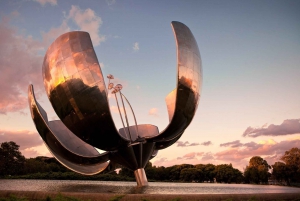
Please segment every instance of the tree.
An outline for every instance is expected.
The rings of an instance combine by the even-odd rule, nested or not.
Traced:
[[[300,149],[295,147],[291,149],[290,150],[285,152],[285,153],[281,158],[281,160],[285,162],[287,169],[288,175],[292,182],[293,181],[300,181]]]
[[[183,181],[191,182],[194,181],[202,181],[204,176],[202,171],[200,169],[196,168],[185,168],[181,170],[180,175],[180,180]]]
[[[204,177],[203,175],[203,180],[201,182],[205,181],[214,182],[214,180],[216,172],[214,171],[215,169],[215,165],[211,164],[197,164],[199,165],[195,165],[195,167],[201,170],[202,170]]]
[[[232,167],[232,164],[221,164],[216,166],[214,172],[215,170],[215,177],[217,182],[221,182],[230,183],[234,182],[235,183],[240,183],[243,181],[243,177],[242,172],[239,171],[239,170]]]
[[[170,180],[179,180],[180,178],[180,174],[182,169],[188,168],[192,168],[195,166],[188,164],[183,164],[179,165],[175,165],[170,167],[170,171],[169,176]]]
[[[275,179],[280,182],[282,181],[286,181],[289,186],[289,173],[288,168],[285,163],[279,162],[275,162],[274,166],[273,164],[272,166],[272,170],[273,168],[272,174]]]
[[[268,165],[267,161],[262,158],[259,156],[255,156],[250,159],[249,164],[246,168],[244,174],[245,178],[247,183],[267,183],[270,176],[269,169],[271,169],[271,167],[272,166]]]
[[[122,167],[120,171],[119,170],[119,175],[124,176],[125,176],[133,178],[135,177],[134,174],[135,173],[131,170],[125,167]]]
[[[0,176],[9,175],[16,175],[21,174],[24,167],[25,162],[25,158],[21,153],[19,150],[19,145],[12,141],[8,142],[5,142],[1,143],[0,150]]]

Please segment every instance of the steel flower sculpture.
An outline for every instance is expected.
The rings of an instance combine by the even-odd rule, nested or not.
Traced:
[[[117,93],[124,104],[124,99],[129,103],[125,96],[121,93],[122,86],[111,83],[112,75],[108,75],[109,81],[108,88],[106,88],[103,76],[89,34],[85,32],[77,31],[66,33],[57,38],[48,49],[44,58],[43,67],[43,76],[46,92],[51,103],[60,120],[48,121],[47,114],[36,100],[32,84],[29,88],[28,94],[31,115],[35,125],[46,146],[57,160],[68,168],[76,172],[87,175],[97,174],[110,167],[110,163],[117,163],[134,171],[138,186],[147,186],[148,184],[144,168],[148,161],[155,156],[159,150],[169,147],[179,139],[192,120],[198,105],[202,81],[202,72],[200,55],[196,40],[187,26],[179,22],[171,22],[177,46],[177,86],[166,98],[167,107],[169,116],[169,124],[163,131],[159,132],[156,126],[148,124],[138,125],[135,119],[135,125],[129,126],[125,110],[125,126],[120,110],[120,116],[123,123],[123,128],[117,130],[110,112],[108,98],[108,91],[114,93],[118,104]],[[106,151],[100,155],[96,148]]]

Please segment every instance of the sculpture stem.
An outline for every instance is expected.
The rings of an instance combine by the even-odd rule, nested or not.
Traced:
[[[125,126],[122,115],[120,109],[118,102],[118,100],[116,94],[115,92],[115,97],[118,109],[120,116],[123,126],[124,131],[126,136],[128,136],[126,137],[131,139],[129,134],[127,134],[125,127]]]
[[[128,100],[125,96],[126,95],[123,95],[120,91],[121,96],[123,96],[130,107],[131,110],[134,118],[136,131],[137,135],[137,137],[139,137],[138,130],[137,121],[135,115],[135,114],[131,105]]]
[[[124,112],[127,125],[128,133],[129,131],[130,141],[132,142],[131,134],[130,131],[129,124],[127,116],[125,107],[124,102],[120,91],[120,95],[123,107]]]
[[[136,170],[135,169],[134,173],[136,180],[138,188],[139,187],[148,186],[148,183],[147,178],[145,173],[144,168],[141,168]]]

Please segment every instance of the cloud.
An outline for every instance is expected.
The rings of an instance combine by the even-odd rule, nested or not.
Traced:
[[[208,152],[204,154],[203,155],[201,159],[202,160],[206,161],[210,160],[210,161],[215,159],[213,153],[209,152]]]
[[[65,17],[62,22],[60,26],[56,27],[52,27],[47,33],[43,32],[42,31],[42,35],[45,47],[48,47],[56,38],[62,34],[70,31],[69,22],[71,21],[75,23],[75,25],[80,29],[78,30],[84,31],[89,33],[94,46],[98,46],[100,43],[105,41],[106,37],[102,35],[101,36],[99,32],[102,24],[102,19],[98,16],[96,14],[93,10],[89,8],[83,11],[80,7],[72,5],[67,16],[65,13]],[[105,66],[100,66],[103,67]]]
[[[85,10],[80,9],[80,7],[72,5],[72,6],[66,19],[70,19],[83,31],[89,32],[90,35],[94,45],[95,46],[99,45],[101,41],[102,42],[106,40],[105,36],[99,34],[99,30],[101,25],[103,24],[102,19],[98,16],[97,16],[93,10],[89,8]]]
[[[229,142],[220,144],[220,147],[233,147],[231,148],[235,147],[238,147],[244,144],[240,143],[240,141],[238,140],[235,141]]]
[[[214,162],[214,158],[213,153],[209,152],[190,152],[172,159],[168,159],[164,157],[157,160],[153,161],[153,164],[157,166],[164,166],[166,167],[174,165],[185,164],[203,164],[212,163],[213,160]]]
[[[12,131],[0,130],[0,142],[14,141],[15,142],[20,146],[20,151],[30,148],[42,145],[43,143],[42,139],[41,138],[38,133],[25,130],[19,131]]]
[[[34,84],[37,97],[43,86],[42,81],[41,70],[42,56],[38,54],[44,48],[40,41],[34,39],[30,36],[26,36],[19,34],[17,29],[9,25],[9,19],[2,18],[0,21],[0,73],[0,114],[5,114],[8,112],[19,112],[28,107],[27,94],[27,88],[30,83]]]
[[[268,136],[278,136],[282,135],[299,134],[300,132],[300,119],[286,119],[288,120],[284,120],[282,124],[278,125],[276,125],[272,124],[267,127],[265,125],[260,128],[258,128],[248,127],[243,134],[244,137],[249,136],[249,137]]]
[[[116,0],[106,0],[107,5],[110,6],[116,3]]]
[[[117,106],[110,106],[110,109],[113,113],[118,114],[119,114],[119,110]],[[120,107],[120,111],[123,116],[124,113],[124,111],[123,107]]]
[[[39,3],[43,6],[46,6],[44,5],[48,3],[51,4],[53,6],[57,5],[57,0],[32,0]]]
[[[199,145],[208,146],[212,145],[212,142],[211,141],[207,141],[202,143]],[[193,144],[193,143],[192,142],[192,144]]]
[[[158,113],[158,109],[156,108],[151,108],[148,113],[149,115],[157,117],[158,115],[159,117]]]
[[[239,141],[235,141],[227,143],[222,143],[225,144],[223,147],[227,147],[226,150],[221,151],[217,152],[193,152],[183,153],[182,156],[177,156],[174,158],[165,158],[162,160],[154,160],[153,164],[157,166],[164,166],[166,167],[178,164],[182,164],[186,163],[191,164],[204,164],[211,163],[216,165],[221,164],[227,164],[231,163],[234,167],[243,170],[248,164],[251,157],[256,156],[260,156],[266,160],[270,166],[281,159],[280,158],[285,152],[293,147],[300,147],[300,136],[297,138],[277,142],[271,139],[263,141],[255,142],[251,142],[243,143]],[[185,146],[187,143],[179,141],[181,145]]]
[[[133,50],[135,51],[139,51],[139,43],[137,42],[136,41],[133,45]]]
[[[63,20],[60,26],[51,28],[48,32],[42,32],[42,41],[36,40],[30,36],[23,35],[24,31],[21,31],[9,24],[11,18],[18,16],[18,12],[14,12],[7,16],[3,16],[0,20],[0,72],[0,114],[6,114],[9,112],[19,112],[25,114],[22,110],[28,107],[27,93],[28,85],[33,84],[35,88],[35,93],[38,98],[44,90],[42,77],[41,75],[43,59],[43,53],[52,42],[60,35],[71,30],[70,29],[68,23],[72,21],[82,30],[89,32],[95,46],[106,39],[98,33],[102,22],[101,18],[97,16],[92,9],[81,10],[78,6],[72,6],[68,14]],[[52,2],[54,3],[57,1],[38,1],[48,3]]]
[[[190,152],[192,153],[188,153],[184,155],[181,157],[177,157],[178,161],[180,159],[186,160],[197,159],[197,156],[201,156],[205,153],[203,152]]]
[[[284,152],[292,148],[293,147],[299,147],[300,145],[300,139],[296,139],[292,140],[288,140],[282,141],[278,143],[273,140],[261,141],[259,143],[251,142],[246,143],[242,144],[238,147],[231,148],[220,152],[216,152],[215,156],[217,160],[222,160],[231,162],[234,161],[242,160],[246,158],[249,158],[253,156],[260,156],[264,157],[264,156],[268,157],[276,155],[281,156],[285,153]]]
[[[68,27],[67,21],[68,20],[64,19],[59,27],[55,27],[51,28],[48,32],[42,32],[43,44],[45,47],[49,47],[50,44],[58,37],[64,33],[69,32],[70,30],[69,25]]]
[[[197,146],[200,144],[198,143],[190,143],[187,141],[184,142],[180,141],[175,142],[177,143],[177,147],[184,147],[193,146]]]
[[[188,141],[182,142],[184,141],[177,141],[176,144],[177,142],[177,147],[185,147],[196,146],[200,145],[207,146],[212,145],[211,141],[207,141],[200,144],[198,143],[189,143]]]

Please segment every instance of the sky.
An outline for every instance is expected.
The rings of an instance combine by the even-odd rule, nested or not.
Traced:
[[[50,44],[59,36],[65,32],[79,30],[89,32],[104,76],[111,74],[115,76],[114,83],[123,85],[123,92],[133,107],[138,124],[155,124],[161,132],[169,123],[165,96],[176,87],[176,45],[170,23],[178,20],[190,28],[198,44],[202,60],[203,82],[199,106],[192,122],[178,141],[170,147],[161,151],[150,161],[157,166],[169,166],[177,164],[230,164],[243,171],[252,156],[261,156],[272,166],[285,152],[293,147],[300,147],[300,1],[264,0],[237,1],[233,0],[195,0],[185,1],[175,0],[157,1],[135,0],[73,0],[35,0],[5,1],[1,0],[0,7],[0,142],[13,141],[20,145],[20,151],[28,158],[42,155],[51,156],[37,132],[31,118],[27,98],[28,85],[33,83],[38,101],[47,112],[50,120],[58,119],[47,97],[42,81],[42,64],[45,53]],[[110,106],[117,128],[122,127],[117,111],[115,100],[109,95]]]

